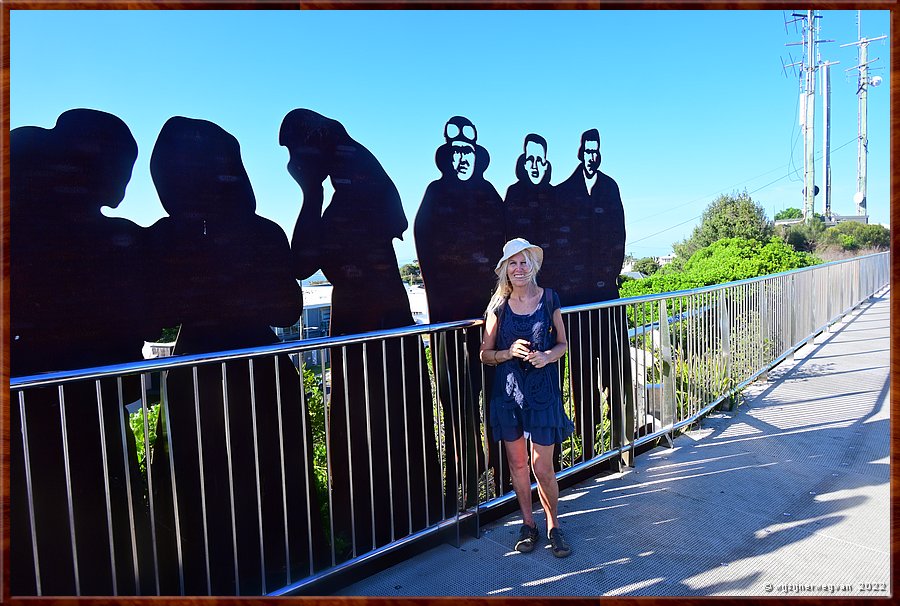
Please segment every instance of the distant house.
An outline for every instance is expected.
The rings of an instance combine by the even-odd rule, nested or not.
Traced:
[[[655,258],[657,263],[660,267],[672,262],[675,258],[675,254],[669,254],[667,255],[663,255]]]
[[[409,299],[410,307],[415,324],[420,325],[429,323],[429,319],[426,295],[425,287],[421,285],[413,286],[406,285],[407,295]]]
[[[333,286],[328,283],[309,285],[302,285],[303,309],[301,317],[292,327],[274,327],[275,332],[281,341],[328,336],[330,325],[331,299]]]
[[[142,350],[143,359],[150,359],[169,356],[171,355],[175,345],[175,342],[146,342],[145,340]]]
[[[301,319],[291,327],[274,327],[274,331],[280,340],[286,341],[329,336],[331,305],[333,287],[330,283],[302,284],[303,302],[303,309]],[[415,324],[427,324],[429,320],[426,296],[424,286],[413,286],[405,285],[410,304],[410,308]],[[316,352],[310,352],[306,357],[308,363],[318,364]]]

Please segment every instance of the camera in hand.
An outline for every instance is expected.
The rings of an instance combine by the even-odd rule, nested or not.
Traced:
[[[525,371],[529,370],[533,365],[529,362],[522,358],[519,358],[519,364],[521,371]],[[534,351],[534,343],[528,342],[528,348],[529,352]]]

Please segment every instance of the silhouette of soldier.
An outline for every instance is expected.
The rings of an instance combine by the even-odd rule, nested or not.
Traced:
[[[505,200],[505,236],[507,240],[517,237],[521,237],[539,246],[546,251],[551,245],[549,241],[549,225],[555,211],[554,187],[550,184],[552,168],[547,158],[547,143],[544,137],[531,133],[525,137],[522,154],[517,159],[515,169],[517,181],[507,188]],[[545,268],[541,267],[541,280],[551,284],[545,276]]]
[[[539,134],[531,133],[524,138],[523,151],[516,160],[515,171],[517,181],[507,189],[504,206],[505,214],[505,240],[521,237],[541,247],[547,255],[540,271],[540,283],[553,284],[562,282],[565,269],[558,263],[554,263],[548,258],[557,255],[550,240],[550,230],[555,218],[556,209],[555,196],[555,189],[551,184],[552,167],[547,158],[548,147],[546,139]],[[489,445],[491,463],[497,460],[499,442],[491,440]],[[504,492],[511,488],[510,474],[506,471],[503,476],[504,482]],[[554,459],[559,471],[559,452]],[[495,470],[495,481],[499,475]]]
[[[309,420],[300,400],[301,379],[286,354],[198,366],[195,378],[191,368],[169,370],[167,384],[168,419],[165,414],[152,461],[163,594],[180,592],[175,532],[180,530],[185,592],[191,595],[207,593],[207,553],[210,590],[213,595],[260,594],[310,574],[325,543],[313,476],[312,439]],[[170,296],[168,325],[181,324],[174,353],[199,353],[258,346],[279,342],[270,326],[291,326],[302,314],[301,291],[290,270],[290,247],[280,226],[256,214],[256,199],[242,162],[238,140],[217,125],[207,121],[173,116],[162,128],[151,155],[150,171],[167,216],[150,228],[162,262],[159,273]],[[174,463],[176,492],[172,492],[169,456]]]
[[[125,219],[104,217],[101,207],[115,208],[123,200],[137,154],[137,145],[127,126],[116,116],[95,110],[75,109],[61,113],[54,128],[20,127],[10,133],[11,189],[10,372],[13,377],[140,360],[144,338],[159,335],[147,322],[145,230]],[[18,394],[11,400],[11,593],[33,596],[37,591],[36,567],[42,595],[102,595],[139,593],[131,554],[135,548],[139,567],[150,563],[149,518],[141,497],[141,479],[125,405],[137,398],[135,377],[124,378],[121,393],[115,379],[66,383],[61,397],[57,388],[23,389],[24,420]],[[69,524],[67,481],[71,482],[74,546]],[[27,429],[27,463],[30,471],[31,495],[26,480],[23,429]],[[32,536],[28,499],[34,508],[36,536]],[[105,476],[108,481],[111,533],[108,527]],[[111,558],[116,564],[114,579]]]
[[[618,298],[618,278],[623,264],[626,237],[623,205],[616,182],[601,171],[600,136],[596,128],[582,133],[578,154],[580,164],[569,178],[557,186],[556,220],[551,227],[550,240],[555,254],[546,253],[551,266],[547,268],[555,277],[562,306],[580,305]],[[609,402],[612,428],[612,447],[629,443],[631,439],[634,412],[625,309],[603,309],[571,316],[569,353],[577,431],[582,435],[585,458],[593,456],[596,428],[602,421],[601,395],[604,391]]]
[[[444,126],[445,143],[436,150],[435,161],[442,176],[427,187],[415,220],[415,237],[419,262],[426,291],[430,323],[437,323],[481,317],[496,281],[492,259],[505,242],[503,202],[496,190],[483,176],[490,162],[488,151],[478,144],[476,127],[466,117],[454,116]],[[484,468],[484,452],[481,445],[478,397],[482,387],[479,359],[480,335],[478,330],[468,330],[464,336],[460,331],[438,335],[433,352],[440,400],[443,410],[448,462],[446,474],[446,512],[451,513],[457,509],[456,491],[460,485],[465,489],[467,505],[477,502],[477,476]],[[471,465],[467,469],[457,470],[454,457]],[[493,373],[487,371],[484,381],[489,384]]]
[[[441,478],[436,447],[430,383],[420,338],[405,337],[332,349],[331,356],[330,423],[329,449],[333,479],[332,515],[337,547],[345,556],[363,552],[436,523],[440,518]],[[330,334],[334,336],[414,325],[408,297],[400,275],[392,240],[401,237],[408,225],[396,187],[371,151],[350,137],[341,123],[307,109],[294,109],[282,121],[279,142],[291,152],[287,168],[303,191],[303,202],[292,238],[293,275],[300,280],[321,269],[333,286]],[[329,177],[335,191],[325,211],[323,181]]]

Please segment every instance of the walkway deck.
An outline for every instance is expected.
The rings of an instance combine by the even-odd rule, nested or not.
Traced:
[[[861,309],[771,372],[768,381],[748,388],[738,410],[707,417],[701,428],[678,437],[673,448],[660,447],[637,458],[635,467],[623,473],[595,478],[562,492],[560,503],[561,523],[574,549],[571,557],[556,560],[546,548],[523,556],[510,549],[521,520],[517,514],[488,525],[479,539],[465,537],[460,548],[442,545],[346,588],[341,595],[402,596],[597,596],[601,595],[700,596],[749,596],[820,595],[885,597],[890,594],[889,387],[889,293],[866,302]],[[542,528],[543,513],[535,513]]]

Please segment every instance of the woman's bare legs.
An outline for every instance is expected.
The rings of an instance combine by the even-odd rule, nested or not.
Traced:
[[[525,436],[513,441],[504,441],[513,487],[518,500],[524,523],[530,526],[535,526],[532,511],[532,507],[530,473],[528,461],[528,455]]]
[[[558,499],[558,486],[553,465],[553,445],[545,446],[532,443],[531,469],[530,470],[526,442],[524,436],[512,442],[505,441],[507,456],[513,485],[521,510],[524,524],[534,526],[532,507],[530,472],[533,469],[538,485],[538,494],[547,519],[547,531],[559,525],[557,517]]]
[[[553,465],[553,457],[554,445],[543,446],[532,442],[532,466],[538,485],[538,494],[546,516],[548,533],[553,528],[559,527],[557,516],[558,498],[558,486]],[[530,489],[528,497],[530,502]]]

